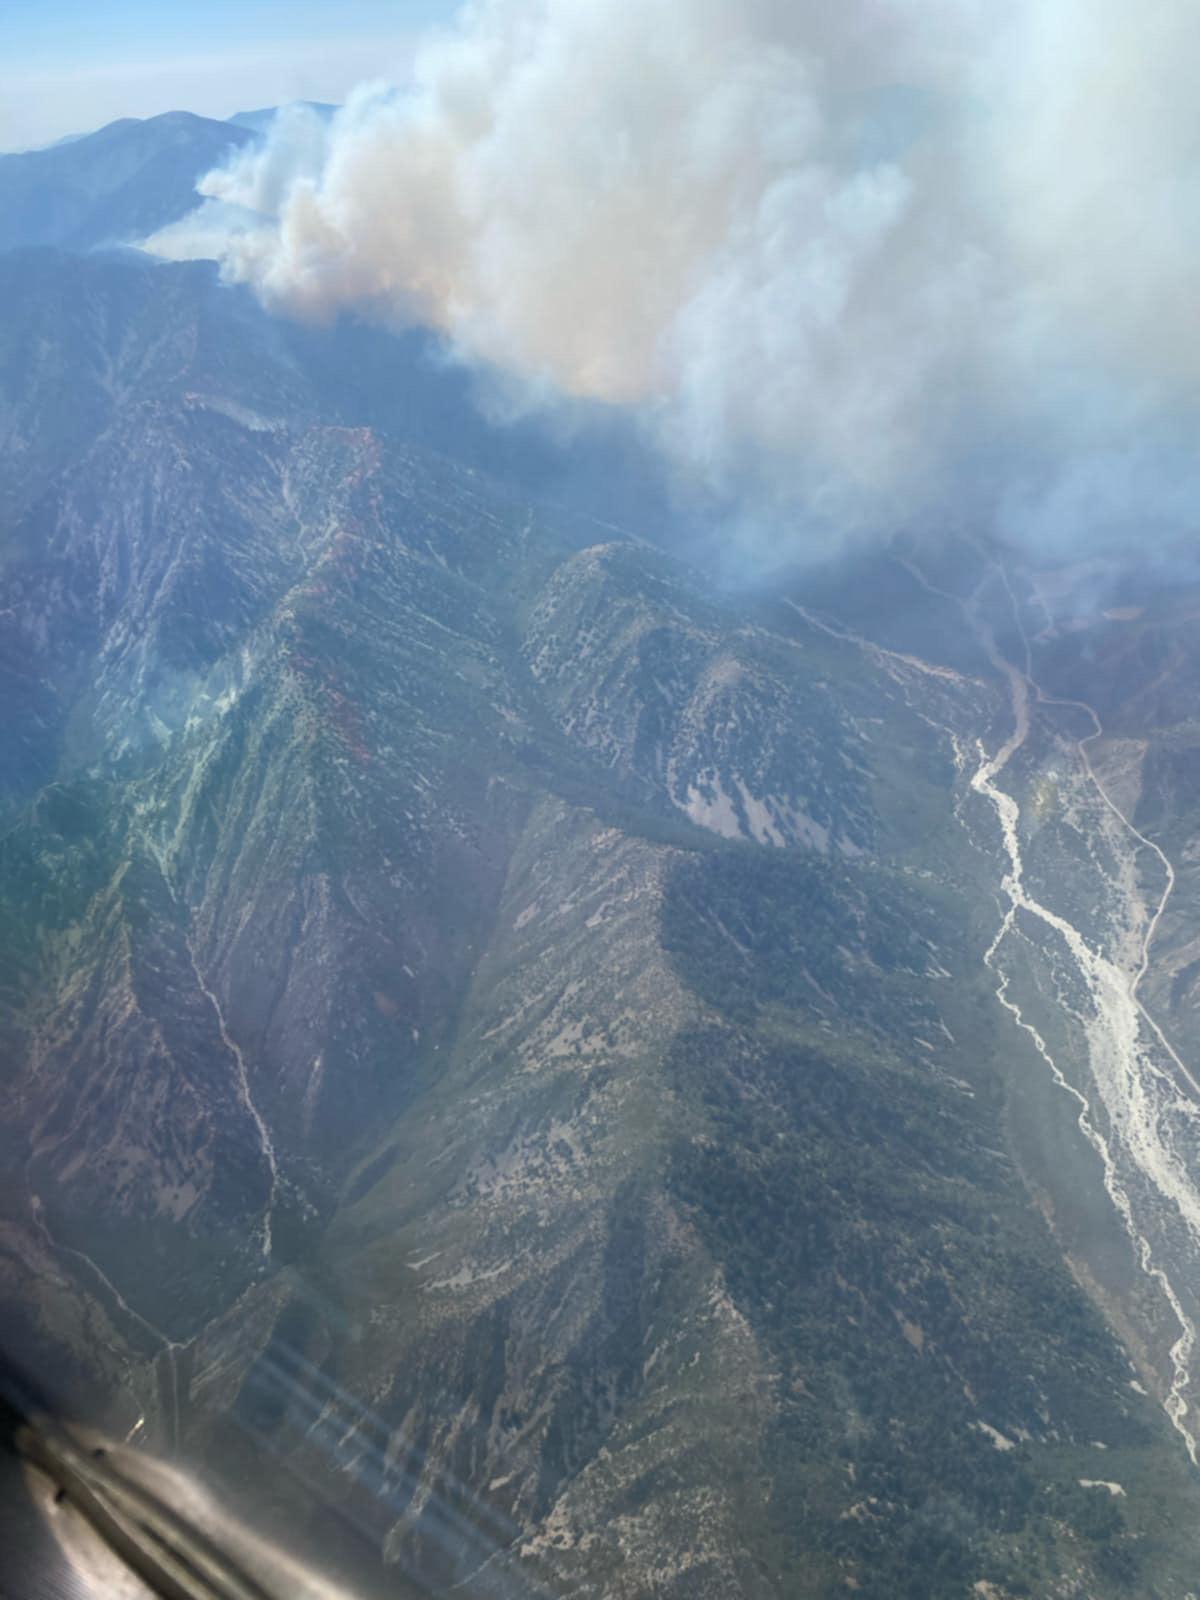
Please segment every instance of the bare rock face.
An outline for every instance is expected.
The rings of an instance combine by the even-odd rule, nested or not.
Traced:
[[[997,584],[937,600],[924,656],[886,628],[780,599],[730,596],[645,542],[537,507],[461,460],[430,452],[323,394],[340,335],[307,354],[203,271],[125,259],[8,255],[0,349],[0,680],[6,717],[0,849],[4,1179],[0,1212],[0,1291],[15,1343],[96,1419],[241,1486],[257,1516],[437,1593],[619,1597],[1032,1594],[1184,1596],[1192,1580],[1195,1480],[1162,1400],[1191,1394],[1170,1355],[1170,1321],[1105,1205],[1102,1167],[1008,1000],[1045,1008],[1057,980],[1081,1018],[1086,997],[1033,911],[1018,908],[1006,994],[995,941],[1013,868],[987,787],[1012,781],[1030,884],[1072,885],[1059,917],[1085,918],[1101,844],[1105,883],[1138,892],[1066,731],[1037,726],[1005,770],[979,776],[1011,726]],[[1128,722],[1091,759],[1121,807],[1194,874],[1186,730],[1146,723],[1112,686]],[[1178,1021],[1195,1005],[1195,936],[1181,895],[1160,921],[1167,966],[1147,971],[1140,998]],[[1041,1043],[1081,1086],[1087,1047],[1041,1016]],[[1074,644],[1039,646],[1066,694]],[[1087,938],[1129,935],[1115,904]],[[1163,621],[1145,635],[1193,659]]]

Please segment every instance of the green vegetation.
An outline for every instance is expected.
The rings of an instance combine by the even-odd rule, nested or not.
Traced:
[[[780,1592],[801,1596],[853,1591],[874,1600],[951,1600],[985,1580],[1011,1596],[1042,1596],[1071,1569],[1088,1575],[1079,1594],[1141,1594],[1144,1571],[1163,1556],[1157,1506],[1141,1491],[1163,1433],[1129,1395],[1127,1362],[1097,1313],[1072,1282],[992,1145],[994,1112],[935,1065],[909,1032],[926,979],[932,929],[960,987],[969,982],[960,931],[945,908],[879,868],[731,852],[677,868],[664,913],[664,937],[680,972],[721,1017],[680,1037],[671,1055],[677,1085],[707,1110],[708,1134],[676,1146],[670,1181],[722,1265],[732,1298],[771,1348],[779,1405],[766,1453],[771,1492],[763,1512]],[[1078,1485],[1087,1476],[1121,1480],[1128,1498]],[[1061,1446],[1099,1438],[1110,1447],[1103,1456]],[[1182,1465],[1171,1493],[1187,1489]],[[990,1046],[986,1022],[975,1035]]]

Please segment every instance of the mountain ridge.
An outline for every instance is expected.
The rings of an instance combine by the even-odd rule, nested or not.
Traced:
[[[1010,787],[1030,883],[1101,950],[1128,933],[1151,890],[1118,852],[1058,695],[1088,674],[1122,740],[1152,704],[1157,718],[1125,786],[1135,822],[1164,825],[1182,869],[1189,834],[1186,629],[1172,611],[1048,633],[1022,671],[1038,580],[994,550],[894,549],[843,583],[735,594],[645,538],[624,537],[490,477],[447,422],[412,436],[331,399],[298,343],[205,268],[37,252],[0,257],[11,291],[0,341],[3,666],[11,723],[1,857],[7,1183],[0,1223],[0,1292],[24,1353],[47,1359],[85,1413],[249,1489],[246,1503],[285,1533],[311,1504],[433,1592],[688,1596],[1187,1595],[1195,1479],[1169,1417],[1171,1319],[1111,1217],[1077,1110],[998,998],[991,967],[1013,870],[981,772]],[[1023,909],[1008,982],[1077,1085],[1090,1059],[1071,1033],[1082,981]],[[1161,924],[1170,979],[1146,975],[1152,1007],[1194,1006],[1190,927],[1176,901]],[[396,367],[412,415],[438,387],[419,364]]]

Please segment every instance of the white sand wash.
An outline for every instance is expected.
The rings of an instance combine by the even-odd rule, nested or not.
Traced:
[[[281,1179],[277,1155],[269,1129],[253,1098],[246,1062],[241,1049],[229,1033],[220,1001],[203,976],[190,932],[184,932],[185,947],[197,986],[213,1009],[222,1043],[233,1060],[239,1099],[254,1126],[261,1152],[268,1168],[270,1183],[259,1232],[263,1260],[270,1262],[273,1245],[273,1220]],[[147,836],[145,842],[159,869],[163,883],[172,901],[177,907],[181,905],[166,854]]]
[[[246,1064],[242,1051],[229,1034],[220,1001],[204,981],[189,939],[187,948],[198,986],[215,1011],[221,1040],[234,1060],[239,1097],[256,1130],[261,1150],[270,1174],[270,1187],[260,1229],[262,1256],[269,1261],[272,1251],[272,1222],[279,1189],[280,1177],[276,1153],[269,1130],[252,1096]]]
[[[1193,1135],[1200,1115],[1200,1084],[1142,1004],[1138,993],[1149,969],[1153,943],[1177,878],[1163,850],[1133,825],[1102,785],[1087,748],[1104,735],[1096,710],[1082,701],[1057,700],[1043,693],[1033,676],[1031,653],[1006,574],[1000,571],[1024,645],[1024,671],[1005,658],[980,614],[978,598],[994,567],[970,600],[935,587],[911,561],[900,562],[924,588],[962,610],[992,664],[1007,684],[1013,719],[1012,732],[993,756],[978,742],[968,789],[989,802],[999,822],[1007,867],[1001,886],[1008,908],[984,959],[997,980],[997,998],[1032,1042],[1056,1085],[1075,1101],[1079,1129],[1100,1160],[1105,1190],[1132,1244],[1135,1259],[1179,1331],[1169,1351],[1171,1378],[1163,1406],[1195,1464],[1200,1453],[1188,1396],[1197,1342],[1196,1326],[1179,1289],[1178,1261],[1200,1264],[1200,1195],[1171,1123],[1185,1125]],[[1020,840],[1020,806],[997,781],[1028,739],[1033,704],[1077,709],[1089,719],[1092,731],[1073,743],[1084,790],[1092,789],[1113,824],[1101,841],[1115,860],[1107,866],[1092,848],[1092,865],[1100,876],[1099,890],[1119,934],[1110,953],[1097,948],[1064,916],[1038,901],[1026,883]],[[1081,1029],[1092,1100],[1064,1075],[1046,1041],[1009,993],[1010,977],[1000,964],[1006,941],[1023,935],[1018,915],[1038,920],[1050,935],[1043,949],[1052,982],[1082,983],[1086,1003],[1058,994],[1065,1021]],[[858,649],[897,680],[948,676],[969,682],[951,671],[879,646],[796,606],[806,622]],[[1166,884],[1153,909],[1144,903],[1136,860],[1143,850],[1154,855]],[[907,691],[910,708],[952,742],[959,772],[970,771],[969,749],[951,726],[920,711]],[[1159,1240],[1170,1242],[1171,1279]]]
[[[1139,847],[1152,849],[1166,872],[1166,888],[1152,916],[1146,918],[1138,968],[1130,973],[1091,945],[1075,926],[1035,898],[1026,886],[1019,834],[1020,805],[996,783],[1029,734],[1031,696],[1050,705],[1030,675],[1004,658],[973,604],[966,607],[989,658],[1008,683],[1014,723],[1010,736],[992,757],[979,747],[980,763],[971,780],[971,789],[990,801],[996,812],[1009,865],[1002,885],[1009,907],[985,958],[998,979],[997,997],[1033,1042],[1058,1085],[1079,1104],[1078,1126],[1101,1160],[1105,1188],[1132,1242],[1140,1268],[1164,1297],[1180,1331],[1169,1353],[1174,1375],[1163,1406],[1196,1463],[1198,1439],[1188,1425],[1190,1372],[1197,1332],[1171,1279],[1155,1254],[1141,1218],[1145,1204],[1131,1198],[1130,1178],[1137,1178],[1152,1202],[1166,1200],[1182,1220],[1193,1244],[1200,1248],[1200,1192],[1170,1140],[1163,1114],[1165,1099],[1174,1110],[1194,1114],[1194,1104],[1184,1100],[1178,1083],[1153,1062],[1148,1034],[1170,1059],[1183,1080],[1194,1089],[1195,1080],[1139,1002],[1137,991],[1149,966],[1151,944],[1176,879],[1164,853],[1131,825],[1100,786],[1085,746],[1103,732],[1093,708],[1071,701],[1090,716],[1094,732],[1076,745],[1088,778],[1105,804]],[[1103,1106],[1108,1134],[1100,1132],[1090,1099],[1065,1078],[1043,1038],[1008,993],[1009,978],[999,965],[1000,951],[1024,911],[1061,938],[1093,1008],[1091,1018],[1082,1017],[1090,1075]]]

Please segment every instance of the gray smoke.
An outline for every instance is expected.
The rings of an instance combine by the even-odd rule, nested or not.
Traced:
[[[1020,537],[1101,544],[1148,523],[1172,536],[1189,528],[1198,484],[1190,447],[1200,355],[1195,268],[1200,256],[1200,37],[1195,0],[1005,0],[638,0],[481,0],[419,53],[412,86],[362,88],[327,128],[299,111],[279,118],[269,141],[204,179],[202,211],[152,242],[163,254],[211,254],[276,309],[321,318],[343,310],[437,328],[461,358],[501,375],[532,406],[570,395],[636,409],[684,474],[810,527],[873,528],[924,516],[982,518]]]

